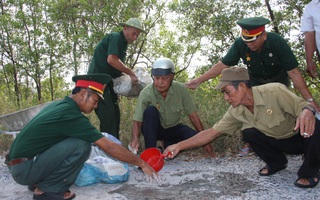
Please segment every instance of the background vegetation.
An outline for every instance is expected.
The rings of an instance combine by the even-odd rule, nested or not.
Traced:
[[[35,105],[61,98],[69,94],[73,86],[70,80],[73,75],[86,73],[87,67],[97,43],[109,32],[122,30],[119,23],[127,20],[131,17],[137,17],[142,20],[147,33],[140,36],[138,41],[129,46],[128,55],[126,63],[128,67],[133,68],[140,66],[149,68],[155,59],[162,56],[171,58],[176,64],[178,81],[185,82],[203,73],[222,58],[240,32],[240,28],[236,25],[236,21],[245,17],[262,16],[268,18],[272,21],[267,27],[268,31],[276,32],[287,39],[299,62],[299,67],[313,95],[318,99],[319,95],[319,79],[313,80],[306,75],[305,68],[305,56],[303,44],[303,36],[299,33],[300,21],[304,7],[310,0],[250,0],[246,1],[232,0],[209,1],[205,0],[119,0],[0,0],[0,116]],[[218,80],[214,79],[203,84],[196,91],[191,91],[205,128],[211,127],[223,114],[228,106],[223,101],[223,97],[217,92],[212,89]],[[132,116],[136,100],[122,97],[120,101],[122,116],[121,130],[123,143],[127,145],[131,132]],[[224,136],[215,141],[216,151],[223,152],[227,149],[236,150],[240,144],[238,133],[236,137]],[[99,122],[92,113],[89,118],[96,126]],[[186,117],[184,122],[189,123]]]

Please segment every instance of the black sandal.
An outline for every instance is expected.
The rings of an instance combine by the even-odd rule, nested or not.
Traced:
[[[295,186],[302,188],[311,188],[315,187],[318,183],[319,181],[319,177],[316,177],[312,178],[298,178],[294,183]],[[300,180],[302,180],[300,179],[304,179],[308,180],[309,184],[303,184],[297,182]],[[316,179],[317,179],[317,181],[313,180]]]
[[[76,196],[76,195],[74,192],[73,195],[68,198],[64,198],[64,195],[65,193],[66,192],[61,193],[55,193],[49,192],[45,192],[43,193],[38,195],[34,194],[33,197],[34,200],[71,200],[75,198]],[[67,192],[71,192],[69,191],[65,191]]]
[[[262,176],[269,176],[274,174],[277,173],[277,172],[282,170],[286,168],[288,166],[286,165],[285,165],[281,167],[273,169],[271,168],[267,165],[266,166],[259,170],[259,175]],[[264,170],[266,169],[269,171],[266,173],[262,173],[263,169]]]

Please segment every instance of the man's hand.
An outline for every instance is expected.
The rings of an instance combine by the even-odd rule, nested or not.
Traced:
[[[180,151],[177,144],[173,144],[175,145],[171,145],[166,148],[163,154],[167,157],[170,158],[174,158],[179,152]]]
[[[208,144],[204,146],[203,149],[205,154],[210,156],[211,157],[216,157],[215,152],[214,154],[213,146],[210,144]]]
[[[185,86],[190,89],[195,89],[201,84],[199,80],[198,79],[198,78],[194,79],[189,81],[190,82],[185,83]]]
[[[138,80],[139,81],[137,77],[133,71],[130,75],[129,75],[131,79],[131,83],[134,84],[138,84]]]
[[[313,112],[308,109],[303,109],[303,110],[298,117],[296,121],[296,125],[294,129],[296,131],[300,130],[301,137],[302,136],[306,138],[310,137],[313,135],[315,128],[315,117],[313,113]]]
[[[316,63],[312,61],[313,62],[310,62],[307,66],[307,71],[308,75],[314,79],[316,79],[318,75],[317,72]]]
[[[128,148],[132,153],[137,154],[139,147],[139,142],[132,141],[132,142],[128,144]]]
[[[156,181],[159,186],[162,185],[162,181],[160,177],[151,166],[146,163],[141,167],[141,168],[144,173],[145,173],[147,181],[150,182],[152,182],[153,178]]]

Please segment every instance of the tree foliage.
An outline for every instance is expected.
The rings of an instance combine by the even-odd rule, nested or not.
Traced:
[[[204,0],[130,0],[126,1],[104,0],[0,0],[0,16],[0,64],[1,100],[11,105],[17,109],[64,97],[71,90],[70,77],[77,74],[85,73],[96,45],[108,32],[121,30],[119,23],[127,20],[131,17],[136,17],[142,20],[147,33],[141,35],[135,43],[129,46],[126,63],[128,67],[133,68],[137,66],[150,67],[153,61],[159,57],[170,57],[176,65],[177,74],[176,79],[183,82],[204,72],[221,59],[234,41],[239,36],[240,28],[236,25],[236,21],[244,17],[263,16],[272,20],[271,24],[267,26],[267,30],[276,32],[285,38],[291,46],[300,64],[299,66],[312,92],[318,94],[319,81],[310,79],[304,71],[305,61],[304,57],[303,36],[299,33],[300,21],[304,7],[310,0],[251,0],[247,1],[233,0],[208,1]],[[212,89],[217,80],[212,80],[201,85],[196,94],[200,96],[215,95]],[[0,111],[5,114],[6,109]]]

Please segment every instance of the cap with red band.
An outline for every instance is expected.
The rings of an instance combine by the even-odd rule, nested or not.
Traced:
[[[104,86],[104,85],[97,82],[85,80],[78,80],[76,83],[76,87],[80,87],[89,88],[94,90],[102,94],[103,94]]]
[[[103,99],[104,90],[107,83],[108,84],[110,82],[111,78],[109,75],[105,74],[89,74],[85,75],[77,75],[71,78],[76,83],[76,87],[87,88],[89,88],[96,92],[99,96]]]
[[[237,23],[242,29],[241,33],[243,37],[244,38],[250,37],[254,37],[259,35],[263,32],[265,31],[265,25],[271,22],[267,19],[262,17],[254,17],[252,18],[245,18],[237,21]],[[251,38],[247,38],[249,39]]]

